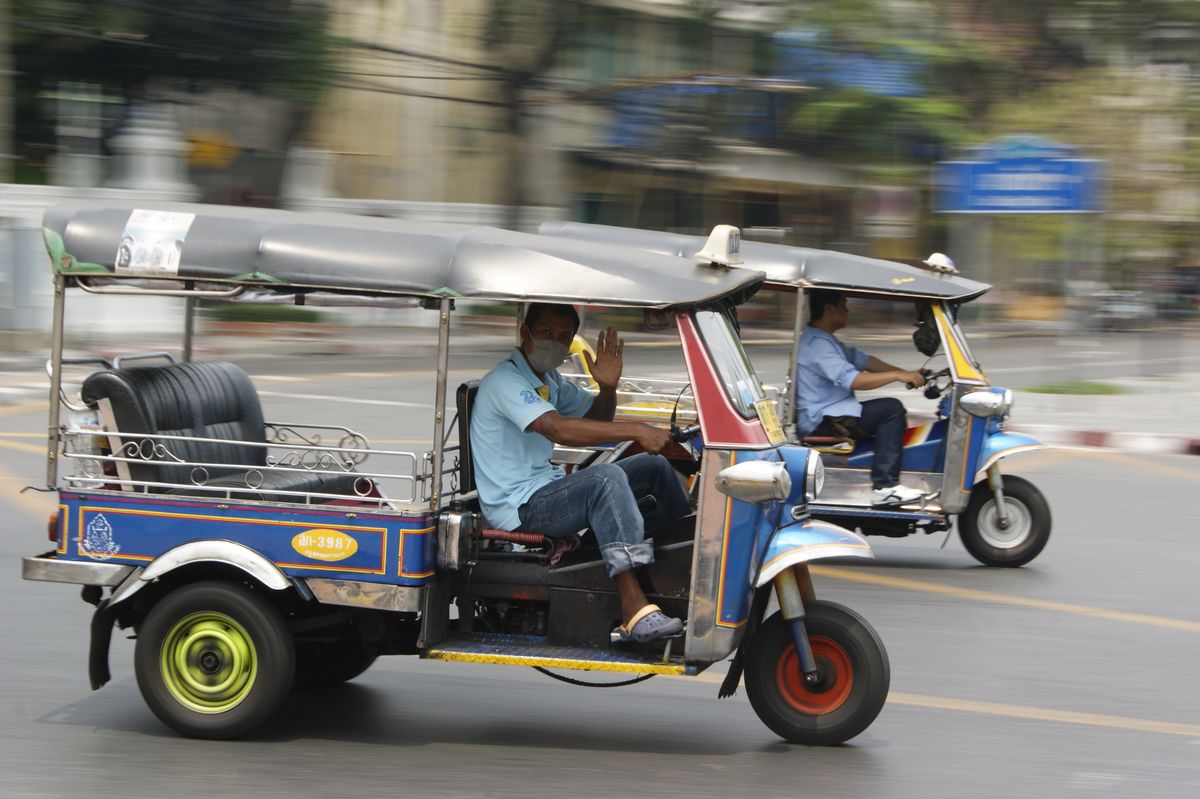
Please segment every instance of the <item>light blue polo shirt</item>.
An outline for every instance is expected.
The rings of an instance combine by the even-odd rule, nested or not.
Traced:
[[[866,370],[870,357],[855,346],[844,344],[833,335],[809,324],[804,330],[799,343],[795,376],[796,431],[801,436],[810,434],[820,423],[824,416],[861,416],[862,406],[855,398],[851,385],[860,372]]]
[[[484,377],[479,387],[471,414],[470,431],[475,479],[483,512],[490,525],[503,530],[513,530],[520,526],[518,509],[537,489],[565,476],[564,470],[549,463],[554,443],[527,427],[546,412],[556,411],[563,416],[583,416],[590,408],[594,398],[588,391],[562,379],[557,370],[548,371],[543,380],[538,378],[529,365],[521,349],[517,349]]]

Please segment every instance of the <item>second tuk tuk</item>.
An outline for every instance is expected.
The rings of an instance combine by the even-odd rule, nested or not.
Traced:
[[[850,609],[816,598],[807,563],[825,557],[872,557],[863,537],[810,514],[825,479],[820,455],[787,442],[735,331],[730,310],[759,288],[763,274],[747,270],[715,271],[694,261],[625,247],[490,229],[409,224],[390,220],[199,205],[79,204],[52,207],[43,220],[55,287],[46,485],[59,495],[47,552],[23,559],[25,579],[81,584],[83,600],[95,605],[87,666],[93,689],[109,681],[108,652],[113,626],[133,631],[136,680],[148,706],[166,725],[190,737],[231,738],[254,731],[279,709],[294,684],[323,686],[352,679],[382,655],[407,654],[433,660],[649,675],[695,675],[734,654],[721,696],[732,694],[743,676],[754,709],[772,731],[795,744],[837,744],[863,732],[883,707],[890,683],[887,653],[871,625]],[[472,382],[451,386],[449,365],[454,315],[473,302],[513,305],[531,300],[641,309],[677,329],[699,427],[678,433],[677,441],[703,440],[693,515],[653,532],[657,560],[637,575],[649,599],[687,622],[684,635],[642,646],[615,643],[610,634],[620,615],[618,598],[590,536],[566,554],[540,535],[491,529],[477,508],[469,450]],[[193,310],[198,301],[250,300],[303,304],[419,304],[437,317],[428,449],[407,451],[373,447],[348,419],[318,418],[307,424],[265,419],[255,383],[234,363],[193,360]],[[69,297],[79,292],[187,299],[178,352],[132,353],[113,360],[63,356]],[[555,454],[580,469],[619,455],[620,445]],[[736,258],[736,239],[729,239],[723,258]],[[764,619],[772,593],[781,610]]]
[[[959,537],[968,552],[986,566],[1015,567],[1029,562],[1043,550],[1051,533],[1051,510],[1041,491],[1025,478],[1000,473],[1000,460],[1045,446],[1031,437],[1004,428],[1013,406],[1012,391],[992,385],[970,349],[958,318],[962,304],[982,296],[991,286],[962,277],[947,256],[935,254],[920,267],[845,253],[757,242],[742,242],[738,261],[728,265],[764,272],[768,290],[798,293],[786,387],[780,393],[780,419],[794,441],[795,370],[801,333],[808,320],[807,293],[815,289],[833,290],[851,297],[866,297],[914,305],[913,345],[926,359],[924,397],[938,400],[935,419],[910,426],[905,434],[901,466],[905,482],[924,491],[921,501],[893,508],[871,505],[869,472],[874,456],[872,442],[807,438],[801,442],[820,448],[826,458],[827,488],[812,505],[812,514],[867,534],[893,537],[947,531],[956,520]],[[577,223],[553,222],[540,226],[545,235],[640,248],[649,252],[710,262],[706,237]]]

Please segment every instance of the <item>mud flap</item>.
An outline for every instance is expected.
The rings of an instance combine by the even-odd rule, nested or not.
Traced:
[[[110,604],[110,600],[103,600],[98,605],[90,623],[90,638],[88,664],[89,678],[92,690],[97,690],[107,683],[111,677],[109,668],[108,657],[113,627],[117,615],[115,607]]]
[[[743,671],[743,656],[759,626],[764,615],[769,602],[773,586],[769,584],[756,589],[745,630],[734,657],[730,662],[729,670],[718,691],[718,698],[728,698],[735,694],[740,683]]]

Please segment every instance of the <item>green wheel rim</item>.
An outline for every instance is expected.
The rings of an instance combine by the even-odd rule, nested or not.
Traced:
[[[244,627],[228,615],[218,612],[206,611],[188,615],[174,625],[164,639],[161,651],[160,667],[164,684],[172,696],[184,706],[197,713],[214,714],[228,712],[245,700],[255,685],[258,669],[258,658],[254,643]]]

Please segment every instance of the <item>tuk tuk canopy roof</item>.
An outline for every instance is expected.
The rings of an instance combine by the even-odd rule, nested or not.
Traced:
[[[710,268],[685,259],[618,244],[460,225],[420,223],[368,217],[193,204],[64,203],[48,209],[43,220],[43,235],[55,269],[71,282],[89,278],[188,281],[286,293],[314,291],[380,296],[557,302],[650,308],[667,308],[744,301],[763,283],[761,272]]]
[[[974,299],[990,289],[990,285],[951,274],[940,273],[897,262],[860,256],[835,251],[744,241],[740,245],[741,267],[765,272],[767,285],[838,290],[853,294],[884,296],[896,298],[964,301]],[[691,258],[702,249],[706,241],[706,237],[573,222],[547,222],[538,229],[545,235],[635,247],[662,254]]]

